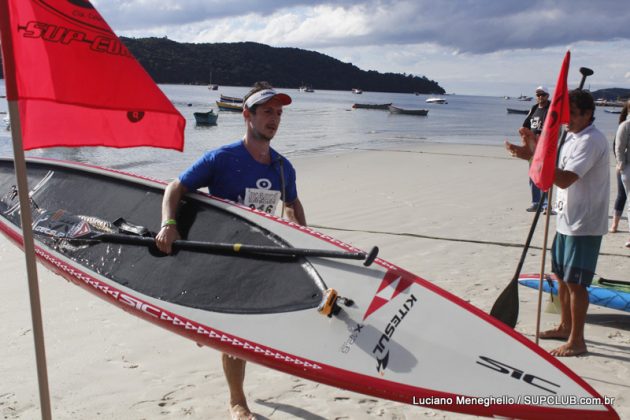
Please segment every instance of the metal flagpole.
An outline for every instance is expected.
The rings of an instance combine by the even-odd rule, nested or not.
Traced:
[[[42,420],[52,420],[45,351],[43,328],[40,299],[32,225],[32,218],[26,168],[25,157],[22,142],[21,126],[17,101],[8,101],[12,137],[15,169],[19,199],[23,241],[23,246],[25,255],[28,281],[31,312],[36,358]]]

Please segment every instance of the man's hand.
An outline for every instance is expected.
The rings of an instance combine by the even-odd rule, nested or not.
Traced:
[[[526,160],[530,160],[533,156],[533,153],[528,146],[519,146],[505,141],[504,143],[506,149],[511,156]]]
[[[167,254],[172,254],[172,243],[176,240],[181,238],[179,233],[175,225],[168,225],[163,227],[162,227],[158,234],[156,235],[155,240],[156,245],[159,250]]]

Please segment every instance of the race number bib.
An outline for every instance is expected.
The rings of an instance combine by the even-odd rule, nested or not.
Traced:
[[[257,188],[246,188],[243,204],[253,209],[256,209],[274,215],[277,204],[281,197],[281,192],[277,191],[271,190],[271,182],[266,179],[259,179],[256,184]]]

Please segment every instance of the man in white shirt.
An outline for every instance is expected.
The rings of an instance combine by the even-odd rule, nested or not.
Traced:
[[[560,357],[576,356],[587,351],[584,335],[585,318],[589,302],[587,288],[593,279],[603,235],[607,233],[609,196],[610,190],[609,169],[609,152],[607,138],[593,125],[595,105],[592,96],[587,91],[575,90],[570,93],[570,121],[568,127],[569,134],[560,152],[559,166],[556,170],[554,183],[558,188],[556,203],[558,213],[556,235],[552,247],[552,270],[559,280],[559,297],[562,309],[560,323],[556,328],[539,333],[540,339],[566,339],[567,343],[552,350],[551,354]]]

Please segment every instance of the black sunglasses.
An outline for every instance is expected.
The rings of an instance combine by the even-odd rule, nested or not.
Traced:
[[[548,96],[548,94],[546,93],[536,93],[536,96],[539,97],[544,96]]]

